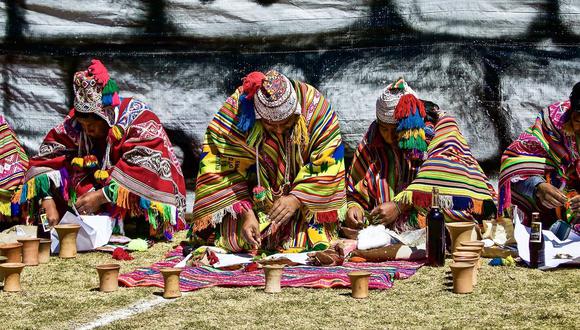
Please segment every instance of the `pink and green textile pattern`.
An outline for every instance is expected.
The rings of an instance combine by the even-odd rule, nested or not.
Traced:
[[[369,289],[385,290],[392,287],[395,279],[406,279],[413,275],[424,264],[421,262],[392,261],[379,263],[346,263],[342,266],[327,267],[305,266],[286,267],[280,284],[284,287],[327,288],[341,288],[350,287],[349,272],[357,270],[365,270],[372,273],[369,283]],[[264,286],[265,282],[263,270],[259,270],[247,272],[243,270],[231,271],[224,271],[208,266],[201,267],[185,267],[180,276],[180,290],[186,292],[217,286],[228,287]],[[158,269],[165,267],[172,267],[182,260],[181,247],[169,253],[167,260],[156,263],[149,267],[138,268],[132,272],[120,275],[119,280],[120,284],[127,287],[149,287],[153,286],[163,288],[164,284],[162,276]]]

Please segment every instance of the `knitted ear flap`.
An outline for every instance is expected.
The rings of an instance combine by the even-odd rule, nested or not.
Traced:
[[[254,124],[256,119],[253,99],[255,94],[261,87],[263,82],[266,77],[263,73],[255,71],[243,78],[243,83],[242,88],[243,92],[238,101],[239,105],[238,108],[238,122],[236,126],[241,132],[246,133]]]

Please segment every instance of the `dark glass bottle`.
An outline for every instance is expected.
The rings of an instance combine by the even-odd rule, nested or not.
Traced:
[[[438,188],[433,188],[432,195],[432,204],[426,220],[427,224],[427,265],[437,267],[444,266],[445,262],[445,226],[444,217],[439,207],[439,193]]]
[[[543,256],[543,247],[544,243],[542,231],[542,223],[538,212],[534,212],[532,215],[532,220],[530,226],[531,229],[529,243],[530,262],[529,264],[531,268],[537,268],[544,263]]]

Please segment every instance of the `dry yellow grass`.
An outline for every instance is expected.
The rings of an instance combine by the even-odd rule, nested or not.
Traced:
[[[370,299],[360,301],[350,298],[348,290],[283,289],[281,294],[269,295],[256,288],[213,288],[190,293],[174,301],[109,325],[107,329],[145,328],[150,329],[177,329],[184,328],[203,329],[256,328],[260,329],[293,328],[297,329],[388,328],[524,328],[528,327],[575,328],[580,301],[580,277],[577,269],[565,269],[549,272],[522,268],[494,267],[485,266],[480,272],[479,284],[472,295],[456,295],[448,290],[446,269],[423,268],[412,278],[396,282],[393,289],[385,291],[372,291]],[[102,315],[131,305],[138,301],[154,298],[158,288],[122,288],[117,292],[106,294],[92,290],[99,284],[94,265],[111,261],[110,255],[99,253],[81,254],[74,260],[52,259],[50,264],[25,269],[23,280],[24,293],[15,294],[0,293],[0,317],[3,329],[22,328],[72,328],[92,321]],[[159,260],[164,253],[171,249],[171,244],[163,243],[144,253],[134,253],[135,260],[122,263],[122,272]]]

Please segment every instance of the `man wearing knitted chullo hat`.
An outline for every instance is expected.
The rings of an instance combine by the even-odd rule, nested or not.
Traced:
[[[193,212],[193,236],[204,244],[212,244],[235,252],[254,249],[297,251],[308,249],[325,250],[337,233],[337,225],[341,208],[345,209],[343,146],[337,116],[328,102],[320,92],[308,84],[290,79],[275,70],[265,74],[254,72],[245,77],[242,85],[229,97],[210,123],[205,136],[198,177],[196,183],[196,199]]]
[[[431,204],[432,187],[439,187],[441,205],[447,221],[474,221],[478,218],[493,216],[495,209],[494,200],[495,192],[472,154],[454,119],[440,112],[438,106],[431,102],[419,100],[414,92],[402,78],[395,82],[387,86],[377,101],[376,112],[377,120],[372,123],[356,151],[347,179],[348,210],[343,229],[344,236],[356,237],[358,230],[372,224],[382,224],[398,232],[425,227],[425,214]]]
[[[101,62],[94,59],[87,70],[76,72],[73,79],[74,95],[74,106],[63,122],[48,133],[40,147],[39,153],[30,160],[31,167],[26,174],[27,181],[14,201],[23,202],[30,201],[29,205],[34,209],[39,199],[51,225],[57,224],[66,210],[66,205],[75,206],[81,215],[108,212],[116,221],[115,231],[123,232],[123,219],[136,218],[145,230],[139,234],[171,237],[174,230],[184,229],[185,185],[181,168],[167,135],[159,119],[145,103],[132,98],[119,98],[117,85]]]

